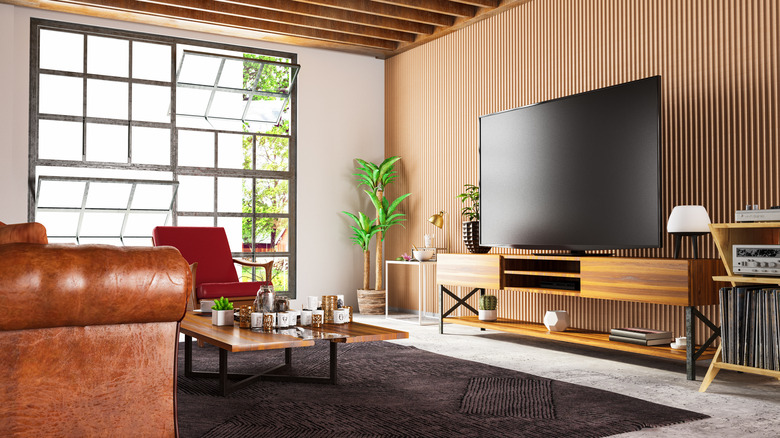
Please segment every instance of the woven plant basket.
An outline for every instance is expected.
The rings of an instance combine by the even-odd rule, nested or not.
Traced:
[[[464,221],[462,224],[462,228],[463,240],[468,251],[472,253],[485,253],[489,252],[491,248],[482,246],[479,245],[479,241],[480,221]]]
[[[357,290],[358,306],[359,313],[364,314],[376,315],[385,313],[385,290]]]

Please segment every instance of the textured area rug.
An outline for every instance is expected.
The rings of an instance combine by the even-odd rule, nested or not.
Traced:
[[[187,378],[183,376],[183,344],[179,350],[179,429],[182,437],[470,437],[549,437],[556,436],[597,437],[707,418],[702,414],[669,407],[601,390],[538,377],[479,363],[457,359],[387,342],[340,344],[338,355],[339,385],[273,382],[257,382],[226,397],[216,396],[217,380],[210,378]],[[293,350],[293,368],[302,375],[328,375],[328,345],[324,342],[311,347]],[[283,351],[230,353],[229,372],[255,372],[283,363]],[[193,368],[197,371],[217,371],[219,351],[214,347],[197,348],[193,348]]]

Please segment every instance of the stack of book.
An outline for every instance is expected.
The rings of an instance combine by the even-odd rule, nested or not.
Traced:
[[[671,332],[642,328],[613,328],[610,333],[609,340],[612,341],[623,342],[641,345],[652,346],[670,344],[674,340]]]

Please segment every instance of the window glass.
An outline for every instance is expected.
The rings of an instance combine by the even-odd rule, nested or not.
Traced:
[[[149,164],[166,165],[170,164],[170,130],[165,128],[136,127],[132,127],[132,143],[133,147],[132,156],[132,162],[142,164]]]
[[[179,181],[178,198],[177,202],[179,211],[194,212],[214,212],[214,177],[186,176],[180,176]]]
[[[82,123],[65,121],[49,120],[40,120],[39,125],[39,142],[38,155],[40,159],[69,160],[79,161],[82,159],[83,129]]]
[[[224,177],[220,177],[217,182],[218,186],[218,212],[225,213],[251,213],[252,209],[252,179]]]
[[[87,161],[123,163],[127,162],[128,154],[128,126],[112,125],[92,123],[87,123],[86,157]]]
[[[215,136],[213,132],[192,131],[186,130],[179,130],[178,134],[179,138],[179,151],[178,164],[181,166],[210,167],[214,167],[214,154]]]
[[[79,78],[49,75],[40,75],[39,112],[43,114],[50,114],[79,116],[83,116],[83,80]]]
[[[91,74],[107,75],[127,78],[129,75],[129,41],[127,40],[90,35],[87,38],[87,72]]]
[[[87,117],[93,117],[108,118],[124,120],[128,120],[128,84],[123,82],[92,79],[87,79]]]
[[[220,168],[239,169],[253,169],[252,149],[253,147],[253,137],[236,134],[228,134],[222,133],[218,135],[218,164]]]
[[[169,110],[171,102],[171,92],[170,87],[168,87],[140,84],[135,84],[132,88],[132,120],[159,122],[170,122]]]
[[[171,46],[137,41],[132,41],[133,58],[132,67],[132,75],[134,79],[141,79],[171,82]]]
[[[62,32],[45,29],[40,31],[40,41],[39,50],[40,68],[70,72],[83,72],[83,67],[84,35],[70,32]]]
[[[258,179],[256,185],[256,206],[255,211],[258,213],[288,213],[289,189],[289,181],[281,179]]]

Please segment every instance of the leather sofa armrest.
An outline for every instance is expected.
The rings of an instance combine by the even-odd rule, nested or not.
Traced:
[[[184,316],[191,287],[191,277],[188,263],[174,247],[120,247],[105,245],[39,245],[26,243],[0,244],[0,330],[12,330],[55,327],[175,321],[180,321]]]
[[[44,244],[48,243],[47,235],[45,227],[42,224],[34,222],[29,223],[9,224],[3,224],[0,221],[0,244],[15,243],[23,243],[21,242]]]

